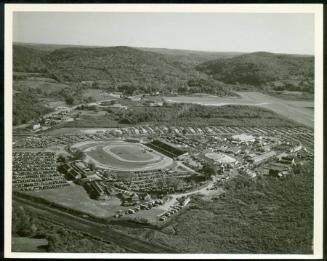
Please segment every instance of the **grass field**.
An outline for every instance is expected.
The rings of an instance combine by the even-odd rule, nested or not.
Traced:
[[[308,107],[314,107],[314,101],[290,100],[286,100],[271,96],[258,92],[236,92],[241,98],[234,97],[230,97],[204,96],[184,96],[168,97],[164,97],[165,100],[169,102],[180,103],[192,103],[197,104],[214,106],[235,105],[248,105],[259,106],[270,110],[287,118],[295,121],[310,127],[313,127],[314,119],[314,115],[312,110],[305,108]]]
[[[45,252],[45,250],[40,247],[42,247],[47,246],[48,242],[46,239],[40,239],[24,237],[13,237],[12,240],[12,251],[15,252]]]
[[[124,159],[128,161],[147,161],[153,159],[153,154],[147,151],[146,151],[140,147],[136,146],[123,145],[121,146],[117,146],[110,148],[110,151],[115,154]]]
[[[38,197],[58,204],[65,207],[82,212],[88,215],[103,218],[108,218],[114,215],[117,210],[124,209],[128,210],[128,207],[122,207],[119,199],[115,197],[111,197],[110,200],[104,201],[99,201],[91,199],[83,187],[73,184],[70,186],[56,189],[37,191],[30,192],[26,192],[26,194]]]
[[[41,90],[47,93],[50,93],[54,91],[57,91],[62,89],[69,88],[69,85],[57,82],[52,79],[42,78],[36,78],[34,79],[20,80],[14,81],[14,84],[13,88],[19,90],[22,88],[29,89],[29,88],[38,89],[43,89]]]
[[[89,89],[84,90],[84,96],[88,97],[92,97],[95,101],[112,100],[117,99],[117,98],[113,96],[109,93],[100,89],[93,89],[89,88]]]

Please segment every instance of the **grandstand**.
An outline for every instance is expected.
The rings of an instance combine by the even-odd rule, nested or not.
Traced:
[[[184,154],[185,153],[186,153],[185,151],[181,150],[178,148],[174,147],[171,145],[161,140],[152,140],[154,141],[144,144],[147,146],[169,157],[174,158]]]

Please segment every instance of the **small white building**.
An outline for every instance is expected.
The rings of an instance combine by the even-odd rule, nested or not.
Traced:
[[[129,108],[128,107],[124,105],[118,104],[120,103],[117,103],[108,107],[112,108],[125,109],[125,110]]]
[[[302,145],[297,145],[299,146],[296,146],[290,149],[290,152],[293,153],[297,152],[301,150],[302,150]]]
[[[40,128],[41,126],[38,122],[37,124],[33,124],[32,127],[33,130],[36,130]]]
[[[255,141],[255,137],[251,135],[246,134],[242,133],[244,134],[233,135],[232,138],[233,140],[241,142],[253,142]]]

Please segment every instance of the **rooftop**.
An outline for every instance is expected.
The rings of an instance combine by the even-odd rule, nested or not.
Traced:
[[[213,160],[217,162],[224,163],[232,163],[236,161],[236,159],[225,154],[221,153],[210,152],[205,154],[206,157]]]

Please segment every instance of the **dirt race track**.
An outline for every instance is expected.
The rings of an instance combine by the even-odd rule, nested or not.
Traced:
[[[101,141],[86,143],[78,143],[72,146],[74,147],[82,149],[86,155],[85,162],[93,161],[99,168],[110,169],[120,171],[136,171],[153,170],[167,168],[173,164],[173,160],[151,149],[140,143],[131,143],[118,140],[114,140],[110,141]]]

